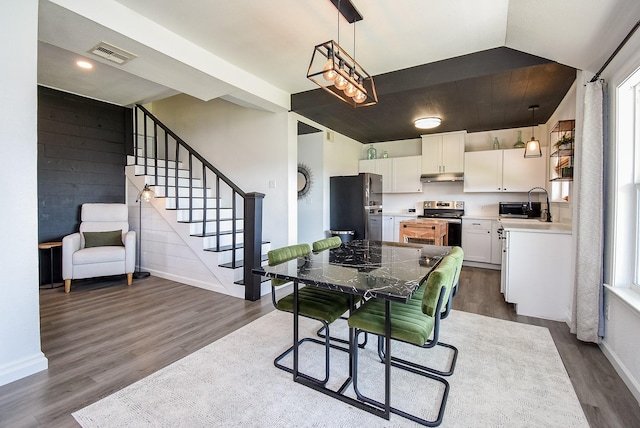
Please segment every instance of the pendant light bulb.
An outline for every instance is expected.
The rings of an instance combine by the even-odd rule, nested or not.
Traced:
[[[361,90],[357,90],[355,95],[353,98],[354,101],[358,104],[360,104],[364,102],[367,98],[367,97],[366,93],[362,92]]]
[[[347,87],[348,81],[345,77],[338,73],[334,81],[334,84],[337,89],[342,90]]]
[[[350,98],[355,96],[357,92],[357,88],[353,83],[349,82],[345,88],[344,91],[345,95]]]

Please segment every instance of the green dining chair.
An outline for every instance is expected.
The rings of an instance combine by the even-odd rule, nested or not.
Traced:
[[[453,297],[455,296],[463,261],[464,255],[462,248],[456,246],[452,248],[448,256],[455,260],[455,272],[452,278],[450,291],[445,294],[444,299],[447,302],[441,310],[440,320],[446,319],[450,313],[452,306]],[[454,345],[441,341],[437,341],[436,345],[451,350],[451,361],[447,370],[440,370],[428,367],[402,359],[398,357],[391,357],[394,362],[415,368],[419,370],[424,370],[442,376],[450,376],[454,373],[458,355],[458,349]],[[420,286],[418,291],[413,295],[411,301],[416,302],[422,300],[426,284],[426,282]],[[382,337],[378,337],[378,354],[381,361],[384,361],[384,341]]]
[[[322,289],[312,286],[305,286],[298,289],[298,314],[302,316],[320,321],[329,334],[329,325],[350,309],[352,299],[349,294]],[[299,258],[307,256],[312,252],[308,244],[299,244],[268,251],[268,265],[273,266]],[[329,378],[330,364],[329,354],[331,347],[349,352],[346,349],[330,343],[330,338],[328,334],[324,341],[313,338],[304,338],[298,341],[299,345],[306,342],[314,342],[325,346],[325,379],[318,379],[301,373],[300,375],[308,379],[325,385]],[[275,308],[282,311],[293,313],[294,295],[292,293],[277,300],[276,295],[276,288],[291,282],[273,277],[271,281],[272,289],[272,302]],[[293,345],[274,359],[274,365],[282,370],[292,373],[292,369],[281,364],[281,360],[293,351]]]
[[[390,302],[391,339],[415,345],[424,348],[433,348],[438,342],[442,309],[444,304],[451,290],[457,262],[453,256],[446,256],[434,270],[427,277],[423,294],[421,299],[413,298],[406,303],[396,302]],[[385,337],[385,301],[381,299],[371,299],[353,312],[348,320],[349,326],[355,329],[354,341],[362,331]],[[435,427],[441,423],[449,391],[449,383],[442,377],[433,373],[429,368],[422,366],[418,369],[398,362],[391,356],[391,365],[431,379],[444,385],[443,397],[440,403],[438,414],[435,420],[427,420],[403,411],[394,407],[390,407],[392,412],[421,424]],[[358,399],[380,407],[384,404],[363,395],[358,388],[358,349],[354,347],[353,362],[353,386]]]
[[[323,251],[328,250],[342,246],[342,242],[341,238],[336,236],[319,240],[312,243],[312,248],[314,253],[319,253]],[[317,332],[317,337],[325,338],[326,336],[324,332],[326,327],[323,325]],[[340,338],[330,337],[331,340],[348,345],[349,343],[348,341]],[[363,342],[358,344],[359,348],[364,348],[366,346],[368,337],[365,332],[365,334]],[[354,295],[354,304],[358,304],[361,300],[361,296]],[[341,315],[341,319],[346,320],[347,318]]]
[[[333,237],[323,239],[313,242],[312,247],[314,253],[318,253],[326,250],[339,247],[343,243],[340,237],[335,236]]]

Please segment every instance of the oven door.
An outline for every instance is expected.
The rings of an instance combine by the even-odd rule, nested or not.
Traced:
[[[448,222],[448,246],[461,246],[462,232],[462,221],[459,219],[449,219]]]

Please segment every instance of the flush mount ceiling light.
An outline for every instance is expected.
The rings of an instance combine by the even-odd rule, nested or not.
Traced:
[[[78,60],[77,62],[76,60],[76,65],[81,68],[86,69],[92,69],[93,67],[93,66],[90,62],[82,60]]]
[[[377,95],[372,77],[348,54],[341,48],[337,42],[331,40],[315,46],[306,77],[317,84],[328,92],[354,107],[370,106],[377,103]],[[355,56],[355,22],[364,19],[349,0],[330,0],[338,10],[338,42],[340,14],[350,23],[354,24],[354,58]]]
[[[528,107],[532,112],[532,135],[531,139],[526,144],[524,155],[525,158],[535,158],[542,157],[542,154],[539,140],[535,139],[534,133],[535,125],[535,121],[534,117],[535,113],[535,110],[539,108],[539,105],[533,105]]]
[[[425,118],[421,118],[414,121],[415,127],[421,129],[429,129],[434,128],[440,125],[441,123],[441,118],[437,117],[423,117]]]

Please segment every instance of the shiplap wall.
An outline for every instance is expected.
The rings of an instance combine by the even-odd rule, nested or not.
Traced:
[[[60,241],[62,237],[78,230],[81,204],[89,202],[125,203],[125,175],[126,153],[131,151],[132,144],[131,109],[117,106],[39,86],[38,91],[38,242]],[[50,279],[50,263],[48,251],[40,251],[40,283],[48,283]],[[54,254],[54,280],[60,280],[60,249],[55,249]]]

